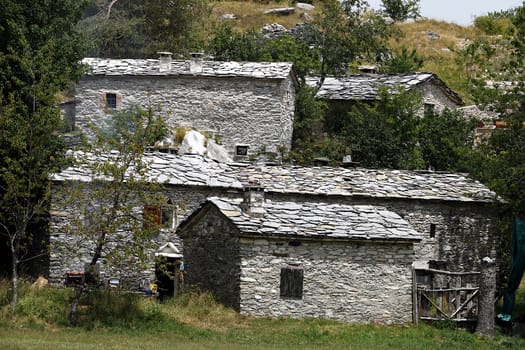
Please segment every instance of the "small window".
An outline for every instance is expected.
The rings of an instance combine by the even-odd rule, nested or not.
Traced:
[[[303,293],[303,270],[295,268],[282,268],[280,278],[280,297],[290,299],[302,299]]]
[[[106,93],[106,108],[116,109],[117,107],[117,95],[114,93]]]
[[[436,230],[436,224],[430,224],[430,238],[435,238]]]
[[[143,227],[148,230],[155,230],[158,228],[174,228],[175,219],[174,211],[174,207],[169,204],[165,206],[149,205],[144,206],[144,216]]]
[[[429,114],[434,112],[435,105],[431,103],[425,103],[424,106],[424,112],[425,114]]]
[[[248,146],[246,145],[236,145],[236,155],[239,156],[247,156],[248,154]]]

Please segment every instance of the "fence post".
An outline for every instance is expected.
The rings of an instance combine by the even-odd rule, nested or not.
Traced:
[[[496,290],[496,265],[495,260],[488,257],[484,257],[481,262],[481,270],[479,287],[478,308],[478,318],[476,330],[476,333],[483,336],[494,337],[494,331],[495,309],[494,303]]]

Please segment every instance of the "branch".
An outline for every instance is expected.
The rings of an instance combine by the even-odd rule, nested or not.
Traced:
[[[106,16],[106,20],[109,20],[110,15],[112,7],[118,0],[112,0],[110,4],[108,5],[107,10]]]

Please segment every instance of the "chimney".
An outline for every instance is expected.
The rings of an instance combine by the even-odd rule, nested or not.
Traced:
[[[264,204],[264,187],[259,186],[258,182],[254,181],[250,181],[248,185],[244,186],[243,191],[243,202],[241,203],[241,207],[242,211],[250,216],[259,218],[263,217],[265,213]]]
[[[193,52],[195,53],[191,53],[190,68],[190,73],[194,74],[201,73],[202,73],[203,69],[203,52]]]
[[[358,69],[360,74],[365,74],[370,75],[377,74],[378,72],[378,67],[374,65],[361,65],[363,66],[359,66]]]
[[[172,53],[170,52],[158,52],[159,56],[159,72],[169,72],[171,71]]]

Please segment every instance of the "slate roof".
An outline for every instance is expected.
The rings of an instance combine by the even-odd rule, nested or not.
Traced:
[[[150,180],[163,184],[193,186],[223,187],[232,188],[242,188],[242,184],[236,179],[236,174],[232,173],[229,166],[199,155],[176,155],[157,152],[144,154],[143,161],[150,167],[147,175]],[[74,181],[89,182],[93,180],[93,176],[88,169],[80,164],[70,166],[59,173],[54,175],[50,178],[55,181]],[[117,152],[106,156],[95,156],[92,154],[80,152],[76,152],[73,156],[79,159],[83,157],[89,162],[100,162],[105,161],[110,157],[116,158]]]
[[[229,164],[220,163],[199,155],[176,155],[156,152],[145,154],[144,161],[150,164],[149,179],[162,183],[173,185],[202,186],[239,189],[249,182],[256,182],[268,192],[280,193],[383,198],[412,199],[493,203],[497,195],[482,184],[469,178],[466,174],[418,171],[331,167],[307,167],[287,165],[277,166],[273,165],[233,163]],[[78,165],[72,166],[53,176],[52,180],[61,181],[75,180],[80,181],[92,181],[91,177],[87,170]],[[105,159],[86,154],[91,161],[102,161]],[[80,151],[77,156],[83,155]]]
[[[299,238],[317,238],[371,240],[421,240],[421,236],[406,220],[402,219],[399,215],[380,206],[360,205],[343,205],[318,202],[282,202],[266,200],[264,204],[265,214],[261,217],[253,217],[243,212],[240,207],[241,200],[213,197],[207,200],[214,205],[240,230],[241,235],[256,236],[275,236]]]
[[[117,59],[95,58],[83,58],[82,63],[88,66],[89,70],[85,75],[92,76],[176,76],[186,75],[190,76],[227,77],[243,77],[273,79],[284,79],[288,77],[292,71],[292,63],[280,62],[236,62],[202,61],[202,72],[198,73],[190,73],[189,66],[191,61],[179,61],[175,60],[171,61],[171,68],[169,72],[160,70],[160,61],[157,59]]]
[[[400,88],[410,90],[421,84],[428,82],[435,84],[442,89],[447,96],[458,105],[464,104],[460,96],[448,87],[436,74],[431,73],[427,73],[413,72],[415,73],[397,74],[367,74],[353,75],[342,77],[327,76],[317,92],[316,97],[323,99],[340,100],[374,100],[378,99],[378,95],[379,87],[385,87],[394,91]],[[306,83],[310,86],[316,87],[320,81],[320,77],[311,76],[306,78]]]
[[[496,195],[481,183],[470,178],[466,174],[425,171],[329,167],[306,167],[286,165],[282,166],[254,165],[238,167],[239,179],[244,183],[251,181],[257,183],[268,191],[284,193],[372,197],[381,198],[401,198],[468,202],[494,202]]]

